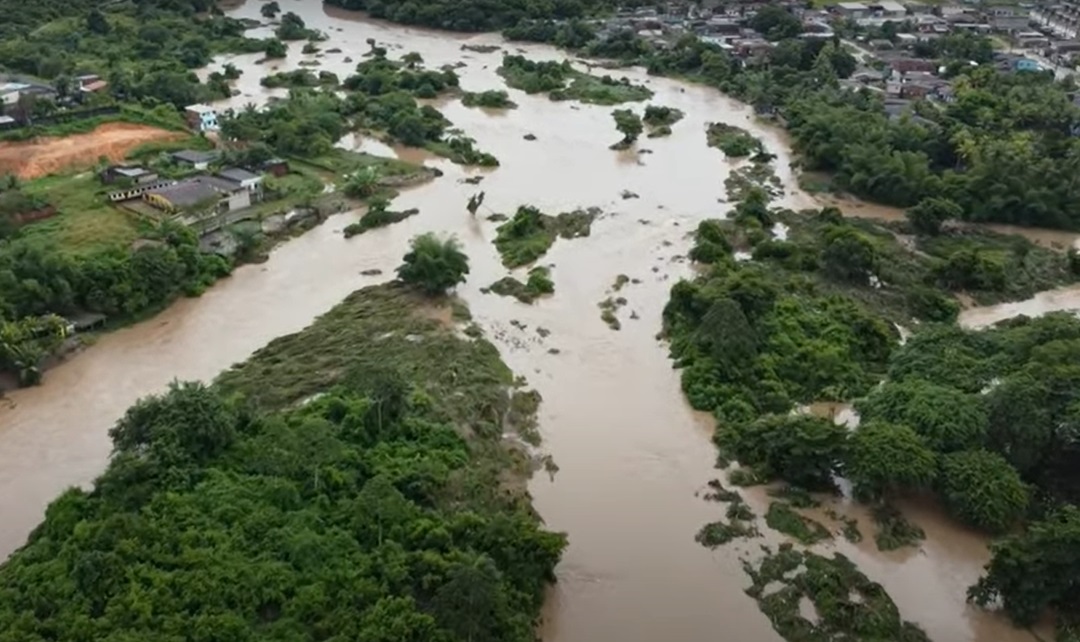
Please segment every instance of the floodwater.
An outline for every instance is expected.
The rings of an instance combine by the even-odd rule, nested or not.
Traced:
[[[0,550],[10,554],[41,519],[46,504],[66,487],[88,483],[103,470],[110,450],[107,430],[137,398],[163,390],[172,379],[209,379],[279,335],[300,330],[352,291],[388,277],[361,277],[362,270],[378,268],[391,275],[412,236],[430,230],[457,235],[471,259],[472,273],[460,292],[509,365],[543,394],[539,422],[545,446],[560,468],[554,476],[538,475],[530,484],[536,507],[551,528],[569,533],[570,542],[545,610],[542,634],[546,642],[628,642],[777,641],[779,637],[743,590],[747,583],[738,556],[756,552],[760,539],[708,551],[693,541],[694,532],[724,510],[695,496],[715,472],[710,420],[686,407],[664,346],[655,337],[671,283],[690,272],[683,256],[698,220],[725,214],[723,181],[733,166],[705,143],[705,122],[722,121],[747,128],[763,140],[789,193],[780,203],[798,209],[814,202],[796,190],[783,133],[755,123],[751,110],[711,90],[629,71],[625,74],[657,91],[654,101],[686,112],[670,138],[644,139],[623,154],[607,149],[618,138],[608,108],[555,102],[510,91],[520,108],[495,117],[450,99],[440,107],[451,120],[504,163],[498,170],[481,172],[430,159],[446,175],[400,195],[394,208],[420,208],[420,216],[345,241],[340,230],[359,214],[344,214],[274,250],[268,263],[243,267],[198,299],[182,300],[152,319],[102,337],[93,347],[48,373],[43,386],[11,393],[0,413]],[[918,622],[939,642],[1030,640],[997,617],[964,606],[964,592],[987,559],[984,540],[917,506],[912,516],[931,536],[919,550],[891,556],[840,541],[831,546],[853,558],[892,594],[905,618]],[[288,60],[272,63],[290,70],[306,59],[344,77],[374,38],[397,55],[417,50],[432,67],[461,61],[462,87],[475,91],[503,87],[495,72],[501,56],[460,50],[461,44],[502,44],[496,35],[467,37],[375,23],[310,1],[287,6],[330,36],[322,49],[341,48],[341,53],[303,56],[294,42]],[[484,219],[492,212],[510,213],[523,203],[551,212],[594,206],[604,209],[589,238],[558,242],[541,262],[551,265],[557,293],[531,306],[479,291],[506,274],[491,243],[496,225]],[[254,65],[255,56],[226,57],[245,72],[230,104],[261,103],[281,91],[264,91],[257,82],[272,64]],[[617,312],[623,330],[614,332],[601,321],[599,307],[619,273],[635,279],[618,293],[629,302]],[[485,207],[473,218],[464,209],[470,194],[486,191]],[[351,136],[349,147],[404,153],[377,142]],[[531,58],[562,58],[562,54],[547,47],[521,46]],[[230,11],[233,16],[258,18],[259,3],[247,2]],[[750,494],[756,512],[764,514],[765,498]],[[463,178],[483,173],[481,185],[464,184]],[[641,198],[622,199],[624,188]]]

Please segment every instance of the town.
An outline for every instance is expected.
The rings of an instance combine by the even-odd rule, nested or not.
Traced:
[[[851,90],[865,89],[882,97],[885,111],[896,117],[911,111],[912,102],[922,99],[946,103],[954,100],[950,77],[955,74],[939,65],[937,53],[943,39],[969,39],[976,49],[982,43],[986,59],[972,60],[971,64],[992,63],[1001,73],[1046,72],[1061,78],[1072,73],[1080,59],[1080,3],[1068,2],[1047,4],[953,3],[903,1],[812,3],[790,0],[779,2],[707,0],[701,3],[673,2],[650,8],[623,9],[611,18],[593,22],[601,39],[629,32],[660,49],[689,34],[719,47],[748,67],[764,61],[780,38],[754,29],[755,18],[762,10],[776,12],[778,7],[791,16],[792,32],[802,38],[837,39],[858,59],[859,67],[840,84]]]

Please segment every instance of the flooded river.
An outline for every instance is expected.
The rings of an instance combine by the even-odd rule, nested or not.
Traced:
[[[756,550],[759,540],[708,551],[694,542],[694,533],[724,509],[694,496],[715,475],[710,421],[687,408],[664,346],[655,340],[670,284],[690,271],[682,258],[698,220],[725,214],[723,181],[733,166],[705,143],[705,123],[718,120],[744,127],[762,138],[788,191],[782,205],[805,208],[814,202],[796,189],[782,132],[755,123],[751,110],[708,89],[626,72],[657,92],[654,101],[686,112],[670,138],[642,139],[633,150],[617,154],[607,147],[618,139],[608,108],[554,102],[509,91],[521,108],[494,116],[452,100],[439,104],[445,115],[503,163],[476,187],[461,180],[476,172],[437,159],[426,162],[445,171],[444,177],[400,195],[394,209],[420,208],[420,216],[345,241],[340,230],[359,215],[346,213],[274,250],[268,263],[244,267],[199,298],[180,301],[149,321],[103,336],[92,348],[47,374],[44,386],[11,393],[0,410],[0,550],[6,555],[19,546],[41,517],[47,502],[69,485],[89,483],[104,468],[110,449],[108,427],[139,397],[161,391],[173,379],[209,379],[279,335],[300,330],[355,289],[389,277],[362,277],[360,271],[377,268],[391,275],[412,236],[430,230],[458,235],[471,259],[472,273],[460,292],[509,365],[543,394],[540,423],[545,448],[560,466],[553,478],[540,474],[530,483],[536,506],[550,528],[568,532],[571,540],[547,604],[542,634],[546,642],[693,642],[716,640],[771,642],[780,639],[743,589],[747,584],[738,555]],[[964,604],[964,592],[987,559],[984,540],[955,526],[931,509],[915,506],[911,516],[930,536],[920,549],[884,555],[866,543],[855,546],[840,540],[829,546],[850,556],[891,593],[905,618],[919,622],[937,642],[1030,640],[1031,636]],[[286,6],[331,37],[322,49],[340,48],[342,53],[304,56],[295,42],[287,60],[274,63],[285,71],[308,59],[344,78],[366,50],[368,37],[390,47],[392,56],[418,50],[430,67],[461,61],[462,87],[474,91],[504,87],[495,72],[502,54],[462,51],[461,44],[502,44],[496,35],[468,37],[373,23],[310,1]],[[479,291],[506,274],[491,243],[496,225],[483,219],[493,211],[510,213],[520,204],[533,204],[550,213],[594,205],[605,210],[589,238],[558,242],[541,262],[552,265],[557,294],[530,306]],[[255,55],[223,58],[243,70],[232,105],[263,102],[274,93],[258,86],[271,64],[254,65]],[[601,321],[599,307],[619,273],[638,279],[619,292],[629,303],[618,311],[623,330],[613,331]],[[474,219],[464,209],[470,194],[486,191],[485,205]],[[257,18],[260,3],[248,2],[230,10],[233,16]],[[522,46],[532,58],[560,58],[563,54],[541,46]],[[376,142],[350,139],[350,146],[393,152]],[[837,506],[860,517],[865,534],[873,531],[857,507]],[[751,495],[755,510],[763,515],[766,497]],[[624,201],[624,188],[641,195]]]

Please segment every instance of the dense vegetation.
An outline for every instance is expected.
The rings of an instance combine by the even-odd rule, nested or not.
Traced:
[[[992,534],[1010,532],[1031,519],[1026,531],[998,544],[986,578],[972,590],[972,599],[987,605],[999,600],[1016,621],[1027,624],[1049,607],[1058,608],[1066,625],[1080,595],[1067,581],[1047,587],[1024,568],[1075,567],[1076,526],[1068,505],[1080,501],[1080,451],[1074,414],[1080,403],[1075,354],[1080,354],[1080,320],[1068,313],[1016,319],[979,332],[948,325],[957,315],[949,290],[978,287],[985,296],[1008,299],[1026,296],[1029,281],[1071,279],[1069,257],[1006,237],[924,225],[913,246],[903,246],[890,230],[827,210],[795,214],[769,208],[766,191],[754,185],[746,188],[729,221],[706,221],[699,226],[690,256],[707,268],[695,281],[674,285],[664,316],[674,358],[683,369],[683,387],[695,408],[712,411],[718,420],[716,440],[724,453],[742,464],[730,480],[760,482],[780,478],[805,489],[833,491],[836,477],[847,478],[859,499],[873,502],[879,548],[889,549],[915,542],[924,535],[887,502],[908,493],[935,493],[958,519]],[[859,398],[860,425],[853,432],[829,420],[793,413],[799,403]],[[806,542],[817,537],[814,525],[779,503],[770,508],[769,525]],[[991,270],[1000,278],[945,278],[967,256],[980,257],[969,270]],[[901,347],[888,321],[909,323],[915,317],[926,324]],[[768,232],[779,222],[787,227],[783,241]],[[751,260],[735,260],[735,250],[746,252]],[[713,538],[730,533],[713,524]]]
[[[45,79],[61,89],[72,87],[72,77],[83,74],[97,74],[109,82],[107,93],[120,101],[141,101],[149,106],[161,101],[179,107],[229,95],[229,87],[223,83],[201,84],[192,70],[207,65],[215,53],[264,51],[267,43],[242,37],[245,27],[240,21],[217,16],[191,17],[193,10],[205,11],[210,3],[200,0],[150,0],[138,3],[122,3],[100,8],[89,2],[42,2],[29,7],[23,3],[6,0],[0,5],[6,16],[0,29],[0,67]]]
[[[533,641],[534,621],[566,539],[542,530],[525,497],[508,481],[524,462],[500,443],[510,405],[512,377],[489,342],[464,340],[424,313],[422,302],[401,286],[389,285],[355,293],[304,332],[278,339],[223,377],[219,385],[175,384],[167,393],[139,401],[111,430],[115,450],[109,467],[90,491],[71,489],[54,502],[28,544],[0,567],[0,636],[13,640],[73,639],[256,640]],[[317,392],[326,393],[299,406],[294,404]]]
[[[382,227],[396,223],[419,213],[417,208],[401,211],[389,210],[390,201],[384,198],[374,198],[369,202],[367,210],[357,222],[348,225],[342,230],[346,239],[375,228]]]

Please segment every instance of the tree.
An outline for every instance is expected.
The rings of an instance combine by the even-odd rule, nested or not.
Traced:
[[[454,238],[442,240],[429,233],[414,238],[411,243],[411,250],[404,256],[402,265],[397,268],[398,277],[406,283],[417,286],[430,295],[442,294],[465,280],[466,276],[469,272],[468,257],[462,252],[458,243]]]
[[[718,432],[717,439],[721,446],[743,465],[755,467],[768,475],[774,475],[801,487],[811,489],[828,489],[833,487],[833,478],[843,460],[847,441],[847,429],[828,420],[810,415],[767,415],[750,422],[726,426]]]
[[[86,22],[87,29],[92,33],[102,35],[109,33],[111,27],[105,15],[98,8],[92,8],[87,15]]]
[[[498,613],[506,608],[506,599],[501,587],[500,573],[494,562],[488,556],[478,556],[473,559],[458,565],[450,572],[448,581],[437,590],[433,606],[436,618],[444,628],[455,633],[458,639],[474,642],[500,642],[505,639],[492,625],[499,621]]]
[[[637,140],[638,136],[643,132],[644,127],[640,117],[635,113],[627,109],[617,109],[612,112],[612,116],[615,122],[617,130],[623,134],[624,138],[618,145],[625,147],[630,145]]]
[[[918,434],[908,427],[879,421],[873,421],[861,425],[852,436],[844,467],[846,477],[854,484],[857,495],[866,499],[878,499],[889,493],[929,488],[935,479],[937,467],[935,455]]]
[[[874,275],[878,264],[878,253],[873,241],[850,225],[836,225],[825,234],[825,244],[821,254],[821,260],[826,272],[837,279],[865,285],[870,276]]]
[[[765,5],[759,9],[749,23],[750,27],[770,40],[780,40],[792,38],[799,35],[802,31],[802,24],[800,20],[785,8],[777,5]]]
[[[1000,603],[1010,618],[1019,625],[1030,626],[1049,608],[1056,609],[1062,615],[1076,614],[1076,605],[1080,603],[1080,584],[1075,579],[1080,576],[1080,507],[1064,506],[1054,511],[1044,520],[1031,523],[1025,531],[991,544],[992,558],[985,568],[985,574],[968,592],[968,599],[982,606]]]
[[[271,19],[275,17],[281,10],[277,0],[271,0],[273,1],[263,4],[260,9],[260,12],[263,17]]]
[[[378,170],[374,167],[369,166],[355,171],[348,176],[343,187],[343,191],[345,195],[351,198],[367,198],[373,195],[378,187],[380,178]]]
[[[901,381],[890,381],[875,389],[869,397],[859,402],[858,408],[863,420],[880,420],[909,426],[926,440],[927,445],[937,452],[948,452],[978,448],[983,444],[989,419],[981,395],[968,394],[947,386],[941,386],[919,379],[908,378]]]
[[[59,98],[68,98],[72,93],[75,87],[75,81],[70,75],[62,74],[53,79],[53,85]]]
[[[943,223],[949,220],[959,220],[963,214],[962,208],[953,201],[943,198],[927,198],[922,200],[915,206],[906,211],[906,216],[914,231],[918,234],[932,236],[939,234]]]
[[[277,38],[267,40],[265,48],[265,54],[267,57],[272,59],[285,58],[288,50],[287,45]]]
[[[165,394],[142,399],[129,409],[125,415],[109,432],[116,453],[148,453],[151,459],[163,464],[176,464],[190,462],[204,462],[222,453],[237,437],[236,429],[237,417],[234,410],[214,391],[200,382],[173,382]]]
[[[401,59],[408,69],[414,69],[423,64],[423,57],[418,52],[412,51],[403,55]]]
[[[733,375],[743,368],[750,368],[757,351],[755,333],[738,303],[730,298],[721,298],[714,302],[702,318],[698,330],[698,340],[719,367],[722,372]]]
[[[962,520],[978,528],[996,533],[1004,532],[1022,517],[1028,505],[1028,492],[1016,470],[1001,456],[984,450],[975,450],[948,454],[942,458],[939,480],[939,489],[944,500],[952,512]]]

